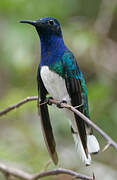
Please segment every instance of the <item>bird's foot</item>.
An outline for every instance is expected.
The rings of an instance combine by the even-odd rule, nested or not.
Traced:
[[[71,125],[71,130],[72,134],[78,134],[78,132],[74,130],[72,126]]]
[[[46,97],[45,101],[48,105],[52,105],[52,102],[49,101],[54,98],[50,97]]]
[[[66,103],[67,105],[67,101],[63,100],[57,103],[57,105],[58,108],[64,108],[62,107],[61,106],[62,103]]]
[[[85,105],[83,103],[77,106],[74,106],[75,109],[77,109]]]

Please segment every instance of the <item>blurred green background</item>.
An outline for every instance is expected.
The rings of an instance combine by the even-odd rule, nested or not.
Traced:
[[[36,73],[40,58],[40,45],[38,36],[34,28],[30,26],[18,23],[21,19],[29,19],[34,20],[44,16],[53,16],[59,19],[63,30],[64,39],[67,45],[74,53],[83,72],[87,84],[89,103],[91,118],[96,123],[116,141],[117,141],[117,4],[116,0],[53,0],[19,0],[5,0],[0,2],[0,108],[1,110],[12,104],[16,103],[20,100],[28,96],[33,96],[37,95]],[[17,167],[32,173],[42,171],[50,158],[46,149],[41,130],[39,117],[37,111],[37,102],[30,102],[0,118],[0,161],[15,167]],[[108,180],[115,179],[117,167],[117,152],[111,147],[105,152],[100,152],[97,156],[93,156],[92,158],[94,162],[90,170],[79,164],[68,122],[64,115],[55,107],[49,107],[51,113],[52,123],[57,143],[57,147],[60,160],[59,167],[67,167],[71,169],[89,174],[95,173],[98,180],[101,176]],[[106,142],[95,130],[94,132],[99,140],[101,148],[103,148]],[[67,179],[71,179],[70,177],[61,175],[56,177],[48,177],[44,179],[54,179],[58,180]],[[51,163],[48,169],[54,168],[54,165]],[[1,175],[0,179],[4,179]]]

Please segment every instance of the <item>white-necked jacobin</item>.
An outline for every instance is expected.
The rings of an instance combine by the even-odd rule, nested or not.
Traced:
[[[38,70],[37,77],[39,100],[42,104],[39,106],[41,117],[41,121],[43,129],[44,138],[50,155],[54,163],[57,164],[58,162],[58,158],[56,150],[56,145],[49,116],[48,106],[44,103],[46,99],[47,94],[50,94],[51,97],[61,102],[66,102],[77,108],[79,111],[89,118],[87,91],[85,84],[85,80],[84,80],[82,72],[80,70],[76,60],[73,54],[66,46],[64,42],[60,25],[57,19],[52,17],[44,17],[35,21],[25,20],[19,21],[22,23],[27,23],[33,25],[36,29],[40,38],[41,48],[41,59]],[[98,152],[100,148],[97,140],[92,133],[92,129],[78,116],[72,112],[65,110],[67,116],[70,121],[71,131],[73,135],[77,151],[80,157],[85,163],[86,165],[90,165],[91,161],[91,157],[90,154],[94,154]]]

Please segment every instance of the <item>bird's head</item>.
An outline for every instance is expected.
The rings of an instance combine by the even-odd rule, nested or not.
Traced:
[[[20,23],[27,23],[33,25],[36,29],[38,31],[39,35],[41,35],[45,34],[45,33],[50,35],[53,34],[59,36],[61,36],[62,35],[61,30],[60,24],[59,23],[57,19],[52,17],[45,17],[41,18],[35,21],[27,20],[21,20]]]

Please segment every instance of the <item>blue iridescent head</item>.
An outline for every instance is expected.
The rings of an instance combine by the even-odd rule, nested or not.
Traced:
[[[59,23],[57,19],[52,17],[44,17],[42,18],[41,18],[35,21],[27,20],[23,20],[19,22],[23,23],[27,23],[32,25],[35,26],[36,29],[39,34],[40,35],[44,34],[48,34],[50,35],[52,34],[58,36],[62,36],[61,28]]]
[[[19,21],[22,23],[27,23],[33,25],[36,29],[39,35],[41,43],[41,65],[49,65],[60,59],[66,49],[66,47],[63,40],[61,29],[60,25],[57,19],[52,17],[44,17],[35,21],[25,20]]]

